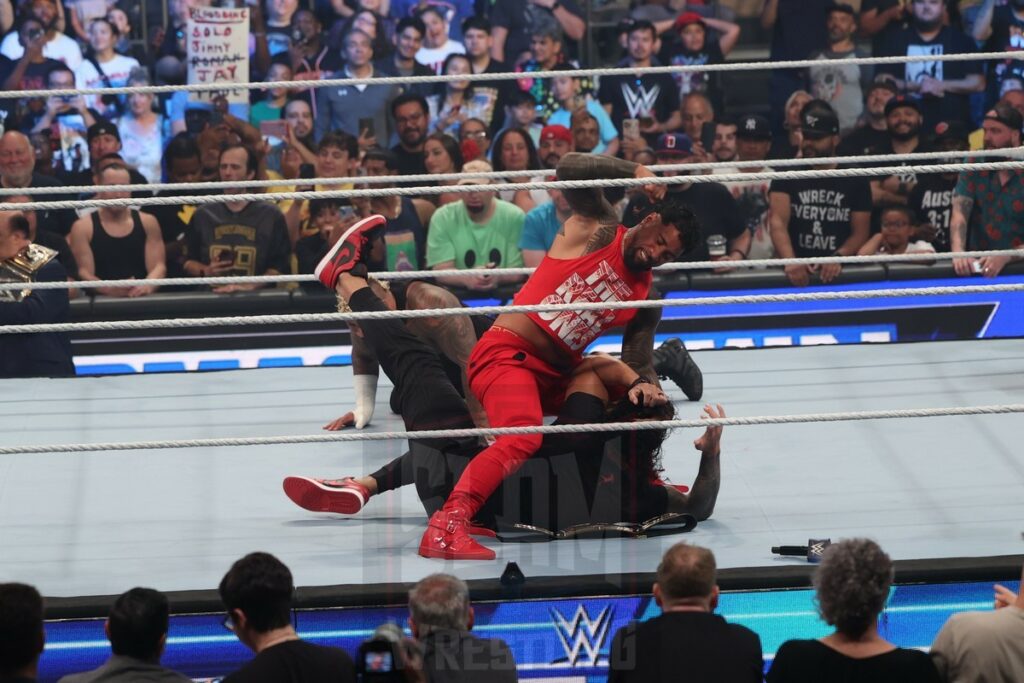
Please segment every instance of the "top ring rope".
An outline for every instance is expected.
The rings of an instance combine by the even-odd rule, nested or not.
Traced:
[[[753,259],[726,262],[726,268],[750,268],[783,267],[789,265],[822,265],[826,264],[861,265],[884,263],[928,263],[958,259],[971,259],[992,256],[1008,256],[1014,259],[1024,259],[1024,248],[1018,249],[945,253],[925,253],[889,254],[763,259]],[[188,277],[176,278],[149,279],[144,282],[151,286],[185,286],[239,284],[276,284],[310,282],[318,281],[315,275],[300,275]],[[536,269],[527,267],[511,268],[486,268],[413,271],[377,272],[370,274],[378,280],[404,280],[473,275],[530,275]],[[86,289],[106,287],[131,287],[139,285],[139,279],[122,280],[68,281],[58,282],[0,282],[0,292],[5,291],[72,289]],[[723,263],[714,261],[691,261],[665,264],[654,269],[658,273],[695,270],[711,270],[723,267]]]
[[[104,192],[144,192],[252,188],[279,188],[294,185],[366,185],[421,182],[436,183],[473,178],[503,179],[532,175],[543,176],[554,169],[542,169],[531,171],[495,171],[479,173],[460,173],[333,177],[327,178],[233,181],[210,181],[186,183],[157,183],[102,186]],[[972,151],[968,153],[934,152],[827,157],[815,158],[814,165],[883,163],[902,161],[948,160],[959,157],[1004,159],[1009,155],[1022,152],[1018,149]],[[660,164],[646,167],[653,172],[690,171],[697,169],[758,169],[768,167],[774,170],[807,165],[808,159],[778,159],[761,161],[708,162],[682,164]],[[95,185],[12,188],[0,187],[0,197],[39,194],[94,194],[99,187]]]
[[[672,307],[689,307],[734,304],[783,303],[811,301],[855,300],[897,297],[918,297],[1024,291],[1023,284],[967,285],[955,286],[807,292],[793,293],[697,297],[627,301],[581,302],[520,305],[507,305],[429,309],[412,309],[340,313],[325,313],[158,319],[5,325],[0,327],[2,334],[28,334],[50,332],[118,331],[123,330],[193,328],[224,326],[246,326],[324,322],[344,322],[355,320],[401,319],[513,313],[575,311],[599,311]]]
[[[732,62],[717,64],[656,66],[639,69],[628,67],[578,69],[559,71],[511,72],[417,76],[400,76],[306,80],[248,83],[221,83],[156,86],[128,86],[124,87],[11,91],[0,91],[0,99],[14,99],[59,96],[148,93],[165,94],[182,91],[191,92],[236,90],[305,89],[371,84],[406,86],[421,83],[441,83],[454,81],[511,80],[564,77],[647,74],[668,74],[688,72],[720,72],[806,68],[823,64],[820,60],[807,59],[786,61]],[[1002,52],[945,54],[941,55],[910,55],[886,57],[860,57],[828,60],[829,67],[901,64],[920,62],[944,62],[1024,59],[1024,53],[1017,51]]]
[[[743,426],[895,419],[1004,414],[1024,412],[1024,404],[997,404],[960,407],[902,409],[850,412],[801,414],[703,419],[545,425],[498,428],[475,428],[440,430],[367,432],[346,432],[260,437],[235,437],[180,440],[23,445],[0,447],[0,455],[85,452],[277,445],[301,443],[324,443],[405,439],[455,439],[491,436],[534,434],[585,433],[685,428],[705,428],[709,426]]]
[[[863,177],[886,176],[907,173],[959,173],[965,171],[1016,171],[1024,169],[1024,160],[1011,161],[853,168],[821,169],[659,177],[547,181],[474,185],[444,185],[445,193],[467,193],[485,191],[507,191],[561,189],[581,189],[599,187],[641,187],[645,185],[663,185],[707,183],[748,182],[764,180],[812,179],[838,177]],[[228,201],[276,201],[289,199],[366,198],[437,194],[437,186],[425,187],[403,187],[339,190],[168,196],[132,198],[43,201],[19,203],[0,202],[0,210],[11,211],[62,209],[76,210],[97,207],[132,207],[162,205],[194,205],[220,203]],[[468,178],[480,177],[476,174],[466,174]]]

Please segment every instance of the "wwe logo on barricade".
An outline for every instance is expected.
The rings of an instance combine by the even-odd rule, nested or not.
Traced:
[[[612,606],[608,604],[595,618],[591,619],[583,604],[580,604],[570,622],[556,609],[551,610],[553,624],[567,656],[555,662],[567,662],[572,666],[597,666],[601,657],[601,651],[606,642],[611,622]]]

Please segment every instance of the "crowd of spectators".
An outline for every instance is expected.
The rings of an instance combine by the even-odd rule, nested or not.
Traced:
[[[954,613],[939,631],[929,652],[901,648],[886,640],[879,625],[894,578],[893,562],[876,542],[866,539],[849,539],[828,547],[812,579],[820,618],[835,631],[817,640],[788,640],[778,648],[767,674],[759,635],[714,613],[719,601],[715,558],[711,550],[681,542],[669,548],[658,565],[652,593],[661,614],[642,622],[631,622],[614,633],[608,652],[609,683],[673,681],[685,670],[687,679],[725,683],[808,683],[822,681],[857,683],[1013,683],[1024,677],[1024,596],[995,585],[995,611]],[[510,647],[499,638],[481,638],[473,633],[474,613],[466,583],[450,574],[430,574],[409,590],[409,638],[398,624],[383,625],[356,653],[303,641],[295,625],[293,576],[286,565],[269,553],[254,552],[236,561],[222,579],[218,590],[226,613],[222,625],[255,655],[245,665],[222,679],[226,683],[268,682],[317,683],[328,681],[405,680],[411,683],[471,681],[516,682],[516,661]],[[60,683],[178,682],[191,680],[161,665],[170,627],[168,597],[150,588],[133,588],[115,599],[104,627],[112,653],[100,668],[63,677]],[[0,584],[0,682],[34,683],[45,644],[43,599],[33,586],[12,583]]]
[[[731,105],[720,73],[649,73],[648,66],[721,64],[746,36],[717,2],[638,1],[622,16],[612,53],[582,64],[587,12],[577,0],[317,0],[250,1],[250,81],[287,82],[295,79],[521,72],[522,79],[253,90],[250,104],[190,100],[189,94],[70,95],[0,99],[0,186],[33,189],[19,200],[64,198],[52,189],[62,185],[97,186],[83,197],[116,198],[103,184],[280,179],[278,190],[353,188],[304,182],[312,178],[506,171],[513,181],[546,181],[564,154],[574,151],[621,156],[642,163],[764,162],[743,172],[770,171],[773,159],[805,158],[809,168],[831,170],[836,164],[813,161],[833,156],[943,151],[959,161],[972,149],[1019,149],[1024,111],[1024,69],[1017,60],[923,61],[870,68],[835,62],[849,56],[939,55],[1020,49],[1024,4],[1015,0],[861,0],[858,7],[824,0],[764,0],[759,23],[771,36],[771,60],[814,58],[811,69],[773,69],[769,101]],[[35,213],[33,239],[47,245],[65,241],[59,257],[72,280],[307,273],[343,229],[371,212],[389,219],[375,265],[378,270],[536,265],[567,215],[559,191],[452,192],[439,183],[394,180],[394,184],[441,187],[423,196],[330,201],[237,201]],[[900,173],[884,177],[677,183],[671,193],[698,214],[703,240],[685,259],[723,261],[761,258],[1001,249],[1024,246],[1022,170],[954,174]],[[187,78],[189,12],[210,0],[172,0],[145,36],[138,5],[94,0],[0,0],[0,80],[5,91],[184,83]],[[832,281],[842,271],[839,265],[817,269],[799,265],[784,269],[793,285]],[[533,72],[609,65],[635,68],[629,75],[533,77]],[[1010,258],[955,259],[956,273],[998,275]],[[616,203],[627,226],[641,219],[652,205],[629,191]],[[472,290],[493,290],[502,278],[465,276],[448,282]],[[158,291],[140,282],[136,287],[98,290],[100,295],[138,297]],[[253,289],[258,285],[212,286],[217,293]]]

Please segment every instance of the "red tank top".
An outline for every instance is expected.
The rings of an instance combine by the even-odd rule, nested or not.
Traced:
[[[573,259],[559,259],[546,256],[514,298],[513,303],[519,305],[590,302],[633,301],[646,299],[652,283],[652,272],[636,273],[625,267],[621,245],[628,228],[619,225],[614,241],[598,251]],[[526,314],[562,348],[575,357],[581,357],[586,347],[608,329],[625,325],[636,315],[636,309],[557,311]]]

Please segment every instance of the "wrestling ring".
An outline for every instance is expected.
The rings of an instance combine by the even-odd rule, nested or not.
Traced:
[[[983,340],[691,350],[704,375],[704,401],[725,406],[721,489],[714,515],[684,536],[578,540],[525,544],[485,542],[499,553],[497,562],[439,562],[415,554],[427,518],[412,486],[375,497],[360,514],[349,517],[304,512],[282,495],[281,480],[294,473],[329,478],[370,472],[403,453],[409,435],[387,405],[389,382],[382,373],[374,420],[365,430],[325,433],[319,427],[355,404],[351,367],[262,368],[235,372],[194,372],[0,381],[0,580],[30,581],[67,614],[86,614],[131,585],[151,585],[204,612],[217,602],[213,589],[233,560],[256,549],[271,552],[288,564],[310,605],[392,604],[404,599],[403,587],[434,571],[447,571],[500,595],[499,575],[513,561],[533,585],[532,597],[643,592],[665,548],[681,539],[714,549],[723,577],[741,587],[806,584],[808,567],[801,559],[773,557],[769,548],[819,538],[872,537],[904,566],[925,572],[953,564],[978,577],[1019,570],[1024,516],[1024,463],[1018,439],[1024,403],[1024,344],[1018,339]],[[721,306],[752,312],[763,306],[825,301],[981,295],[1024,291],[1023,278],[1009,274],[990,282],[848,291],[841,286],[819,286],[800,293],[717,296],[709,292],[624,305],[661,307],[666,318],[680,319]],[[948,154],[903,157],[871,158],[874,167],[597,181],[498,183],[489,190],[613,186],[919,172],[1021,169],[1021,160],[948,162]],[[82,332],[239,326],[340,323],[359,318],[494,313],[516,309],[503,306],[361,314],[320,313],[111,321],[3,327],[4,335],[48,331]],[[665,384],[680,416],[673,428],[662,454],[667,477],[676,484],[692,482],[699,458],[691,443],[707,422],[673,384]],[[374,177],[311,180],[320,185],[359,182],[362,189],[274,193],[280,180],[231,184],[255,193],[232,195],[246,200],[422,194],[431,187],[373,188]],[[735,262],[738,269],[792,262],[853,264],[949,260],[949,254]],[[161,197],[4,204],[2,210],[158,204]],[[179,278],[155,284],[295,283],[311,276]],[[608,307],[603,304],[528,306],[531,311]],[[174,203],[223,201],[226,195],[171,197]],[[715,268],[709,263],[678,263],[663,270],[694,271]],[[114,281],[74,284],[83,289],[127,284]],[[34,283],[34,289],[68,287],[66,283]],[[601,350],[617,350],[614,337],[600,343]],[[391,273],[380,278],[412,278],[416,273]],[[162,186],[185,191],[208,184]],[[449,186],[446,191],[469,192],[474,186]]]

